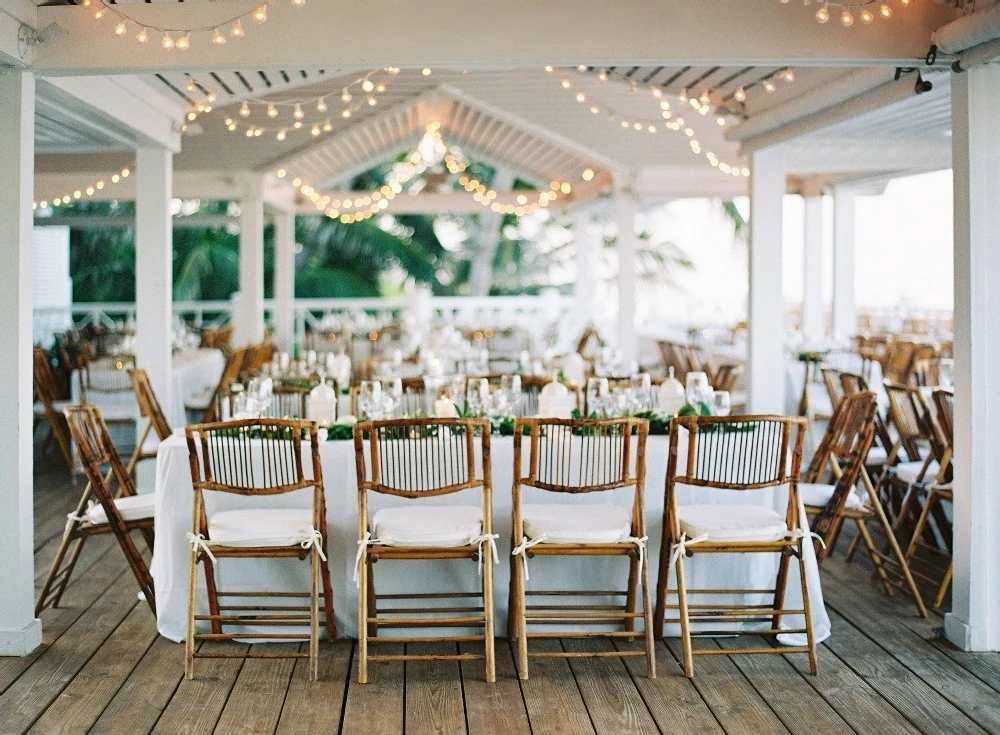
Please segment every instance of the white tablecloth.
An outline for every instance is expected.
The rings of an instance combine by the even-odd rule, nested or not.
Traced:
[[[160,402],[170,426],[184,426],[187,422],[184,406],[186,401],[194,396],[215,388],[221,376],[225,363],[225,356],[218,349],[199,349],[177,352],[172,359],[171,398],[169,404]],[[117,393],[91,392],[87,399],[109,414],[120,418],[124,412],[137,417],[138,409],[131,389]],[[80,401],[80,381],[78,372],[74,372],[71,379],[72,399],[75,404]],[[108,366],[108,370],[114,370],[114,366]],[[94,370],[105,369],[98,366]]]
[[[183,437],[174,435],[161,445],[157,459],[156,488],[156,547],[151,567],[157,599],[159,633],[178,642],[185,637],[190,549],[186,534],[191,531],[193,495],[187,447]],[[329,566],[331,571],[338,635],[355,637],[357,592],[353,577],[357,540],[357,495],[353,443],[349,441],[328,441],[320,449],[327,504]],[[496,631],[505,631],[510,567],[511,499],[513,439],[508,437],[491,438],[494,532],[499,534],[500,563],[495,571]],[[537,558],[530,560],[530,588],[624,589],[627,573],[624,559],[595,557]],[[378,592],[475,590],[476,564],[463,560],[438,562],[413,561],[376,564],[375,573]],[[699,554],[685,561],[688,587],[744,588],[752,585],[763,588],[774,585],[778,555],[760,555]],[[308,564],[288,559],[257,560],[225,559],[216,567],[219,586],[222,590],[308,589]],[[663,516],[664,483],[668,448],[668,437],[654,436],[648,439],[645,503],[651,590],[655,590]],[[806,543],[807,578],[812,604],[814,629],[818,642],[830,634],[830,623],[824,607],[818,570],[811,543]],[[720,503],[748,502],[747,494],[704,489],[688,489],[681,494],[681,502]],[[580,496],[544,492],[545,502],[628,502],[632,496],[621,490]],[[309,506],[309,497],[287,495],[255,499],[257,507]],[[792,560],[786,604],[792,608],[802,607],[798,567]],[[753,496],[783,513],[788,498],[784,490],[762,490]],[[477,502],[468,494],[424,499],[420,503]],[[373,495],[370,499],[371,512],[384,505],[409,502]],[[248,501],[243,497],[223,496],[216,508],[227,508]],[[542,496],[536,490],[525,490],[525,503]],[[802,627],[793,615],[785,618],[787,627]],[[204,585],[204,572],[199,568],[199,585]]]

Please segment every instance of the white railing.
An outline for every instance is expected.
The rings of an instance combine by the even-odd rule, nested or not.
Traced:
[[[543,328],[565,319],[572,306],[572,298],[554,293],[538,296],[464,297],[432,297],[427,299],[429,318],[459,325],[501,327],[515,324]],[[414,300],[408,296],[387,298],[333,298],[295,299],[293,308],[295,331],[301,341],[307,330],[320,329],[346,316],[383,323],[404,317],[414,307]],[[79,328],[92,324],[112,329],[119,328],[135,319],[135,304],[131,302],[91,302],[73,304],[68,308],[39,308],[34,310],[36,341],[44,341],[39,334],[50,336],[71,326]],[[172,304],[173,315],[198,327],[218,327],[231,319],[234,303],[230,300],[211,301],[179,301]],[[268,299],[265,303],[265,320],[269,322],[275,301]]]

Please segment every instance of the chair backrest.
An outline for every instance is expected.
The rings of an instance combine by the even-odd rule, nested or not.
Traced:
[[[52,404],[59,398],[59,387],[50,360],[49,355],[43,348],[35,347],[33,351],[33,379],[35,391],[39,400],[43,403],[47,411],[52,411]]]
[[[648,432],[648,420],[635,418],[592,419],[520,418],[514,424],[514,487],[527,486],[551,492],[584,493],[633,486],[641,493],[645,472],[645,445]],[[527,473],[522,472],[520,457],[525,436],[529,439],[529,448]],[[633,446],[633,434],[638,439]]]
[[[597,358],[600,352],[605,346],[605,342],[595,324],[589,324],[584,330],[576,346],[576,352],[580,354],[586,360],[592,362]]]
[[[247,353],[248,347],[238,347],[228,353],[223,371],[213,397],[206,411],[204,419],[207,424],[213,421],[218,417],[218,406],[219,398],[227,393],[231,385],[237,381]]]
[[[805,477],[806,482],[815,483],[823,481],[828,467],[832,466],[836,479],[834,492],[812,527],[822,537],[826,546],[816,551],[821,558],[832,545],[843,520],[843,513],[850,495],[864,469],[866,457],[874,437],[874,422],[878,407],[876,395],[872,392],[863,392],[843,396],[837,404]]]
[[[743,365],[734,363],[724,363],[718,367],[714,375],[714,387],[716,390],[732,392],[735,387],[736,383],[744,369]]]
[[[928,409],[918,388],[892,383],[886,381],[885,387],[889,400],[889,415],[896,428],[899,443],[906,451],[908,457],[912,462],[920,459],[919,446],[923,443],[928,444],[934,457],[940,459],[944,449]]]
[[[844,391],[839,371],[828,367],[822,367],[821,370],[824,383],[831,402],[831,407],[836,407],[844,395]]]
[[[937,424],[941,431],[941,437],[948,447],[953,447],[954,407],[954,394],[952,390],[948,389],[938,389],[933,392],[932,397],[935,405]]]
[[[489,458],[490,424],[484,419],[428,418],[424,419],[394,419],[382,421],[367,421],[356,424],[353,432],[359,493],[363,495],[368,491],[408,498],[428,497],[449,494],[472,488],[483,488],[485,493],[489,493],[491,482]],[[482,472],[477,474],[475,446],[479,442],[483,458]]]
[[[80,369],[80,391],[81,403],[92,402],[88,396],[95,394],[113,395],[133,392],[133,388],[127,365],[124,361],[108,362],[102,360],[98,362],[91,362]]]
[[[308,415],[308,399],[312,388],[303,386],[274,386],[272,390],[272,398],[270,404],[263,414],[266,418],[285,418],[306,419]]]
[[[138,368],[130,368],[128,372],[141,416],[150,421],[161,442],[171,435],[171,428],[162,410],[145,370]]]
[[[119,494],[123,496],[132,496],[136,494],[134,480],[122,461],[111,439],[99,408],[91,404],[67,406],[64,411],[72,438],[77,447],[82,466],[90,484],[91,491],[97,498],[105,510],[109,519],[116,517],[121,520],[118,510],[114,507],[112,485],[117,484]]]
[[[754,415],[733,417],[676,417],[677,425],[671,434],[667,473],[668,494],[674,482],[687,485],[730,490],[752,490],[789,484],[795,489],[801,463],[804,419],[773,415]],[[681,433],[678,429],[686,430],[687,451],[683,458],[677,457]]]

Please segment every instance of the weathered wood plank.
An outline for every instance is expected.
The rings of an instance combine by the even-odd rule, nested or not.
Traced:
[[[752,735],[759,733],[788,733],[787,729],[757,692],[727,656],[695,656],[695,668],[692,683],[725,731],[731,735],[741,734]],[[666,639],[667,646],[677,659],[681,659],[681,639]],[[718,648],[718,644],[712,639],[695,639],[694,646]]]
[[[121,625],[114,631],[52,704],[48,707],[29,732],[38,735],[69,735],[75,733],[87,733],[105,708],[115,696],[157,636],[155,621],[147,605],[136,605]]]
[[[596,732],[567,660],[561,659],[529,659],[529,679],[520,683],[533,732],[564,735],[588,734]],[[555,651],[561,648],[557,641],[531,641],[531,651]]]
[[[332,643],[321,642],[319,656],[319,677],[317,682],[309,682],[309,660],[297,661],[284,703],[277,729],[277,735],[310,735],[323,732],[333,732],[339,727],[343,711],[346,690],[351,672],[353,645],[349,640]],[[307,651],[309,646],[303,644],[300,650]]]
[[[529,735],[531,729],[515,669],[513,653],[507,641],[500,638],[495,642],[497,679],[494,684],[485,683],[485,661],[461,661],[465,708],[469,732],[474,734],[492,732],[514,735]],[[479,653],[483,647],[477,643],[462,643],[459,649],[464,653]]]
[[[159,735],[196,735],[213,732],[243,664],[243,659],[198,659],[195,663],[195,675],[193,679],[181,681],[153,731]],[[207,642],[201,650],[234,653],[243,653],[249,649],[248,645],[229,642]],[[177,665],[183,675],[183,655]]]
[[[406,661],[405,702],[405,732],[409,735],[458,735],[466,733],[466,728],[462,685],[458,661]],[[457,653],[457,646],[453,642],[432,644],[407,644],[407,653],[428,654],[433,655]]]
[[[640,657],[623,659],[634,683],[660,730],[675,735],[707,735],[724,732],[692,683],[682,675],[682,668],[669,649],[661,643],[657,643],[657,679],[647,679],[645,663]],[[620,641],[615,644],[621,649],[638,650],[644,646],[638,641],[630,643]]]
[[[611,658],[569,659],[570,666],[595,729],[600,734],[631,733],[656,735],[659,731],[621,659]],[[564,649],[571,652],[596,651],[613,651],[614,647],[609,640],[591,640],[585,641],[568,639],[563,642]]]
[[[245,661],[227,701],[215,730],[216,735],[226,735],[239,732],[249,735],[272,735],[275,731],[295,665],[295,660],[286,658],[266,659],[249,658]],[[298,650],[298,644],[265,643],[253,645],[250,651],[257,654],[290,653]]]
[[[404,726],[404,665],[400,662],[370,662],[368,684],[357,683],[357,656],[355,652],[355,662],[351,669],[344,709],[342,733],[346,735],[371,735],[376,732],[385,735],[402,735]],[[405,652],[402,645],[378,645],[376,650],[387,655],[397,655]]]

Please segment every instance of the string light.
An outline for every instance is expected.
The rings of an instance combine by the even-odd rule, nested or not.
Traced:
[[[404,185],[426,170],[443,162],[450,173],[459,176],[458,183],[477,203],[498,213],[522,216],[546,207],[560,197],[572,194],[573,187],[569,182],[553,180],[548,189],[537,192],[516,192],[513,204],[498,202],[498,192],[476,178],[467,175],[467,163],[460,151],[446,146],[440,132],[440,123],[434,122],[427,126],[420,142],[404,161],[395,165],[387,178],[387,183],[377,190],[353,198],[342,194],[321,192],[295,176],[290,183],[324,215],[347,224],[366,220],[386,209],[392,199],[402,192]],[[594,177],[593,169],[586,169],[581,176],[587,182]],[[275,171],[278,178],[288,178],[288,171],[282,168]]]
[[[210,26],[198,27],[164,27],[137,22],[136,18],[125,10],[125,5],[118,3],[113,4],[108,0],[82,0],[81,5],[85,8],[97,7],[92,16],[99,21],[107,14],[113,15],[117,21],[113,28],[114,34],[120,38],[125,38],[131,25],[139,29],[135,37],[138,44],[146,44],[149,39],[149,32],[154,31],[162,34],[161,47],[167,51],[174,49],[184,51],[191,47],[192,35],[204,33],[209,34],[213,44],[220,47],[226,45],[226,35],[221,32],[219,28],[230,27],[229,35],[235,39],[245,38],[245,30],[242,21],[251,18],[256,24],[263,24],[268,20],[267,5],[275,0],[270,0],[248,11],[243,12]],[[289,0],[292,8],[301,8],[306,4],[306,0]]]
[[[875,13],[870,9],[877,5],[878,16],[886,20],[892,18],[893,10],[887,0],[823,0],[814,12],[814,19],[821,24],[825,24],[831,19],[831,10],[838,12],[841,25],[846,28],[853,26],[857,17],[863,25],[869,25],[875,20]],[[901,6],[907,7],[911,4],[911,0],[899,0]],[[783,4],[788,4],[790,0],[779,0]],[[804,4],[808,5],[810,0],[804,0]]]
[[[134,163],[109,175],[56,197],[49,199],[37,200],[32,203],[32,210],[45,209],[68,204],[72,201],[92,196],[110,184],[117,184],[130,176],[135,167]]]
[[[720,160],[713,151],[703,149],[693,128],[685,124],[684,118],[672,114],[669,101],[663,98],[664,88],[643,85],[658,103],[661,110],[661,119],[636,119],[623,115],[608,107],[585,97],[591,102],[590,110],[596,114],[603,112],[606,119],[618,125],[621,129],[654,134],[663,129],[684,133],[693,154],[706,158],[712,166],[724,173],[734,176],[749,177],[749,169]],[[703,116],[710,110],[711,95],[707,90],[697,98],[690,97],[687,89],[682,89],[677,97],[679,102],[689,105]],[[561,87],[579,101],[579,95],[584,91],[574,88],[572,82],[567,86],[569,79],[563,78],[560,83]],[[764,82],[774,85],[769,76]],[[709,102],[703,103],[701,97],[707,98]],[[723,126],[726,119],[719,117],[722,121]],[[745,100],[745,89],[742,95]]]

